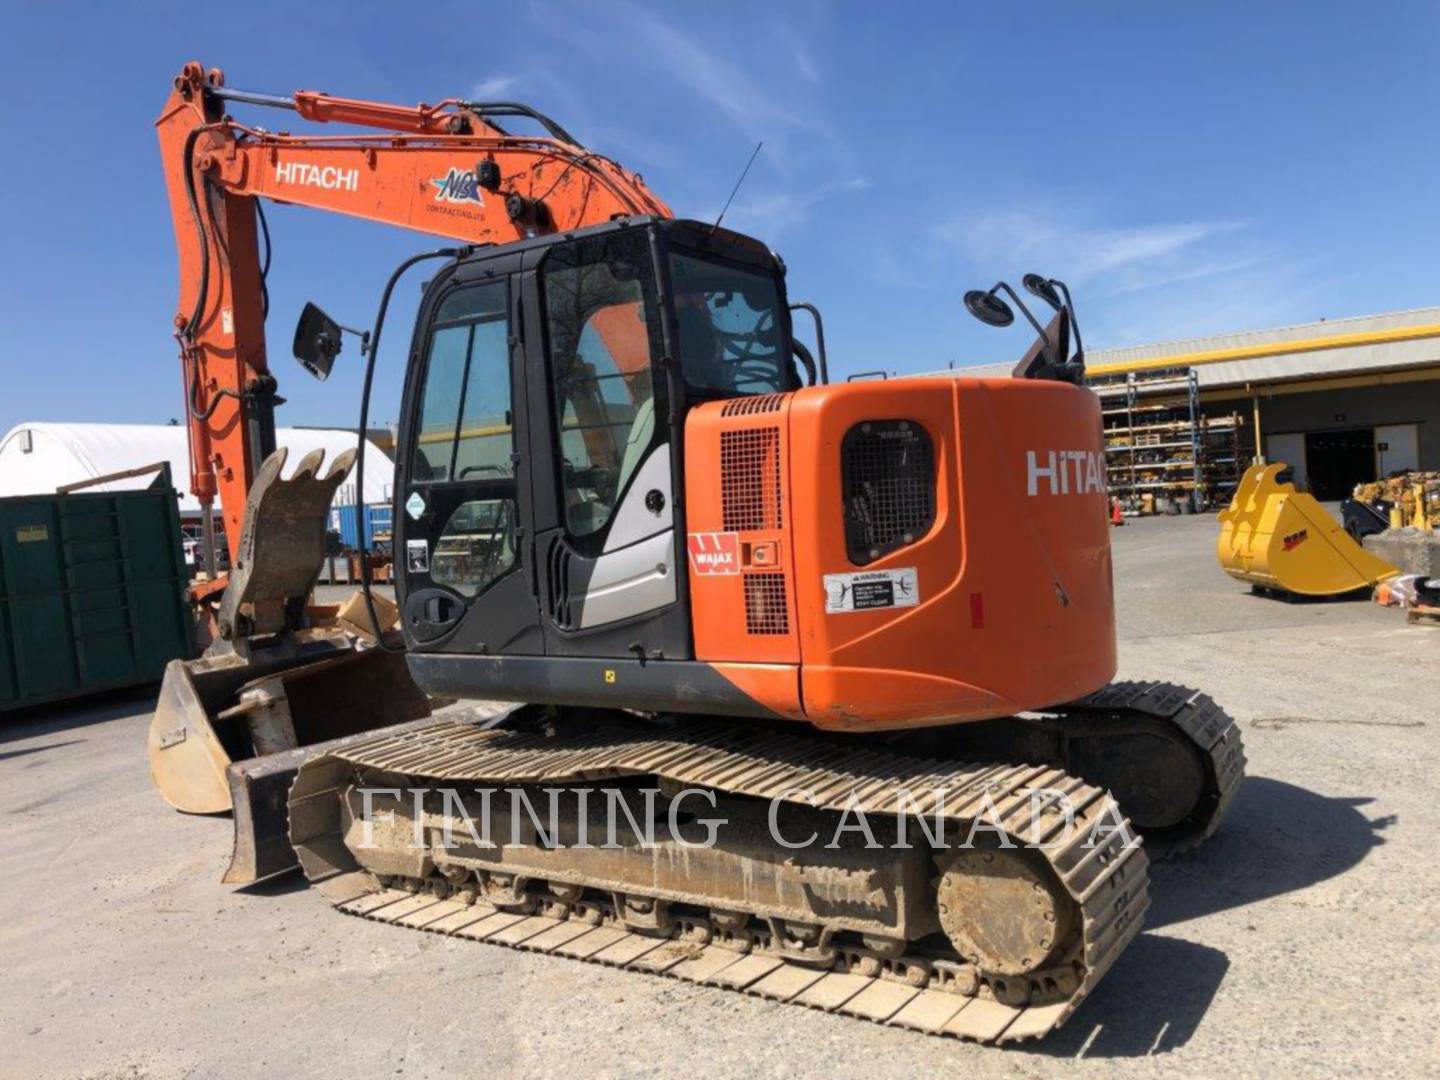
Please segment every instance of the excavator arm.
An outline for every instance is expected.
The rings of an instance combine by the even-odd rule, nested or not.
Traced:
[[[269,256],[258,199],[267,199],[404,227],[469,244],[501,244],[543,233],[572,230],[627,215],[673,216],[640,176],[581,146],[555,122],[521,104],[450,100],[411,107],[341,98],[309,90],[281,96],[230,90],[219,70],[186,63],[157,121],[179,259],[180,290],[176,320],[191,456],[191,489],[203,507],[206,525],[218,493],[232,562],[238,558],[244,511],[261,464],[275,448],[276,381],[267,362],[264,327],[268,302],[264,280]],[[291,111],[308,122],[376,129],[337,135],[297,135],[238,123],[226,111],[234,103]],[[529,118],[549,132],[546,136],[510,135],[498,122],[509,117]]]
[[[213,505],[219,495],[233,572],[196,588],[197,600],[221,596],[214,618],[215,643],[203,658],[169,665],[148,739],[152,776],[165,798],[180,810],[209,813],[236,808],[236,847],[229,880],[246,881],[291,864],[282,799],[295,768],[310,752],[375,728],[424,716],[432,705],[408,676],[403,657],[363,643],[338,614],[327,623],[305,608],[323,558],[327,510],[355,455],[341,455],[322,479],[318,452],[299,463],[288,480],[275,445],[276,382],[266,355],[268,236],[261,206],[265,199],[406,227],[468,245],[497,244],[634,215],[673,216],[637,175],[586,149],[552,120],[519,103],[446,102],[408,107],[345,99],[311,91],[275,96],[230,90],[218,70],[185,64],[156,123],[178,247],[180,288],[174,326],[180,352],[191,460],[190,487],[202,506],[208,566],[214,567]],[[239,123],[227,113],[233,104],[282,110],[315,124],[348,125],[341,135],[297,135]],[[500,123],[526,117],[547,134],[511,135]]]

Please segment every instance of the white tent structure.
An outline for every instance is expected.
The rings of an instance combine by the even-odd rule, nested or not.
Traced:
[[[25,422],[13,427],[0,442],[0,496],[53,493],[57,487],[168,460],[176,488],[181,492],[179,507],[182,516],[200,517],[199,503],[189,491],[189,451],[186,427],[175,425],[149,425]],[[337,455],[356,446],[356,435],[349,431],[330,429],[286,428],[277,430],[277,445],[290,451],[284,475],[289,476],[302,456],[317,448],[326,451],[322,474]],[[393,467],[387,455],[369,441],[366,450],[363,490],[365,503],[388,503],[392,489]],[[86,490],[113,491],[143,488],[154,480],[153,473],[100,484]],[[356,483],[353,476],[337,491],[336,504],[354,504]]]

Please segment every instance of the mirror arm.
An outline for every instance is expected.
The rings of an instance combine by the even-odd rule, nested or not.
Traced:
[[[1067,285],[1057,279],[1051,279],[1051,283],[1057,287],[1062,293],[1070,319],[1070,329],[1075,339],[1075,361],[1083,370],[1084,362],[1084,350],[1079,326],[1070,292]]]
[[[1003,290],[1014,302],[1020,309],[1035,330],[1040,340],[1045,345],[1045,351],[1051,358],[1052,363],[1058,366],[1065,364],[1065,358],[1055,356],[1055,344],[1027,306],[1011,286],[1002,280],[996,283],[989,292],[993,293],[998,290]]]
[[[1030,310],[1012,288],[1003,280],[996,283],[989,291],[992,295],[999,290],[1005,292],[1018,307],[1041,338],[1048,342],[1048,338],[1045,333],[1043,327],[1038,322]]]
[[[368,356],[371,338],[371,331],[367,330],[362,331],[342,324],[336,323],[340,330],[360,338],[360,348],[361,356]]]

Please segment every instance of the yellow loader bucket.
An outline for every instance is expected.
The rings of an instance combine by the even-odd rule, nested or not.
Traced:
[[[1311,495],[1298,492],[1292,484],[1277,481],[1286,464],[1254,465],[1244,474],[1227,509],[1218,513],[1221,529],[1217,544],[1218,562],[1228,575],[1258,587],[1307,596],[1336,596],[1361,589],[1398,575],[1400,571],[1359,546]]]

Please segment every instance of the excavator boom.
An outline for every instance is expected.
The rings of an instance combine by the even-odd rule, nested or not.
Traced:
[[[632,172],[576,143],[559,125],[524,105],[446,100],[437,105],[398,106],[302,91],[286,97],[229,90],[220,71],[192,62],[184,66],[156,123],[175,229],[180,289],[175,319],[190,434],[192,491],[207,511],[219,494],[232,562],[237,559],[243,511],[259,466],[274,449],[275,380],[268,363],[264,331],[268,302],[264,281],[270,255],[262,249],[261,198],[404,227],[473,245],[502,244],[549,232],[572,230],[627,215],[671,216],[670,209]],[[348,125],[377,131],[318,136],[292,134],[239,124],[226,112],[231,103],[287,110],[312,123]],[[546,136],[511,136],[496,123],[498,117],[530,118],[551,132]]]
[[[301,91],[285,96],[231,90],[220,71],[191,62],[182,69],[156,123],[172,211],[181,282],[174,324],[186,405],[192,489],[202,507],[207,567],[217,566],[212,509],[218,495],[233,573],[196,587],[197,597],[214,604],[212,655],[169,669],[149,738],[152,777],[169,802],[188,812],[218,812],[244,800],[261,761],[426,713],[429,707],[397,658],[357,650],[355,628],[320,625],[306,606],[325,552],[325,523],[334,493],[355,459],[344,454],[322,475],[322,459],[308,458],[286,479],[275,435],[276,378],[268,362],[265,334],[269,240],[261,203],[270,200],[395,225],[459,241],[464,246],[497,245],[631,215],[670,217],[670,211],[636,175],[581,145],[552,119],[518,103],[444,102],[407,107]],[[336,135],[291,134],[239,123],[228,114],[232,105],[281,110],[308,122],[359,129]],[[532,120],[546,135],[510,135],[500,119]],[[237,850],[253,846],[237,833]]]

